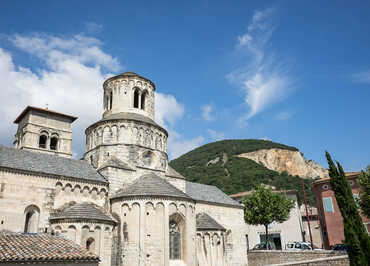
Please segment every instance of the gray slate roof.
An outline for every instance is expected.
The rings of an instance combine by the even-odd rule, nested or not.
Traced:
[[[196,183],[186,181],[186,193],[191,197],[197,201],[201,201],[226,205],[230,205],[238,207],[244,207],[241,205],[237,202],[229,197],[223,192],[215,186],[207,185]]]
[[[5,167],[7,168],[53,175],[83,179],[87,181],[95,181],[107,183],[107,180],[96,171],[89,163],[84,160],[78,160],[60,157],[60,156],[22,150],[6,147],[0,145],[0,167]]]
[[[206,213],[198,213],[196,216],[196,229],[199,230],[218,230],[225,231],[226,229]]]
[[[126,163],[114,156],[109,156],[108,160],[103,163],[99,168],[99,170],[104,168],[107,167],[111,167],[123,169],[128,170],[135,170]]]
[[[91,203],[85,202],[81,203],[79,203],[66,208],[63,210],[57,213],[52,214],[52,216],[48,219],[52,220],[73,219],[82,219],[95,220],[104,221],[112,223],[112,222],[115,223],[115,221],[110,215],[105,213],[101,208]]]
[[[131,184],[117,191],[111,198],[116,198],[136,196],[163,196],[180,198],[187,199],[191,200],[191,198],[186,194],[172,185],[167,181],[159,177],[154,174],[149,174],[143,176],[139,178]]]
[[[178,178],[185,179],[185,177],[183,176],[175,170],[169,165],[168,165],[166,173],[166,176]]]

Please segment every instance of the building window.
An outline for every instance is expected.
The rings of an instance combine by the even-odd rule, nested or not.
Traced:
[[[169,240],[170,246],[169,244],[170,254],[170,260],[179,260],[181,257],[181,236],[179,228],[178,223],[174,221],[170,221],[169,226]]]
[[[334,212],[333,204],[332,202],[332,198],[330,197],[325,197],[327,198],[323,198],[323,200],[324,208],[325,212]]]
[[[359,194],[353,194],[353,197],[357,208],[359,208],[360,207],[359,202]]]
[[[35,233],[38,231],[38,227],[39,217],[40,211],[38,207],[34,205],[29,205],[25,210],[25,217],[24,232],[27,233]]]
[[[86,242],[86,249],[90,252],[95,253],[95,240],[93,238],[89,238]]]
[[[246,246],[248,252],[249,250],[249,239],[248,234],[245,235],[246,241]]]
[[[134,95],[134,108],[139,108],[139,91],[137,90],[135,90]]]
[[[113,97],[112,92],[110,92],[110,96],[109,109],[111,110],[112,109],[112,105]]]
[[[51,138],[50,143],[50,149],[53,150],[57,150],[58,140],[59,139],[55,136]]]
[[[146,96],[146,92],[144,92],[141,97],[141,109],[144,110],[145,110],[145,106]]]
[[[40,135],[39,140],[39,148],[44,148],[44,149],[46,148],[47,136],[45,135]]]

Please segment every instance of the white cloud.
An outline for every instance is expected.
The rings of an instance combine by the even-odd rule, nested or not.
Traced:
[[[274,29],[270,22],[272,16],[274,12],[273,8],[260,11],[256,11],[248,28],[247,32],[243,35],[238,37],[238,43],[236,48],[237,52],[240,52],[241,56],[246,55],[247,57],[246,62],[243,67],[236,69],[226,77],[232,82],[239,84],[245,94],[245,102],[250,108],[249,112],[240,116],[238,120],[238,125],[245,125],[246,121],[257,114],[261,112],[272,104],[278,102],[288,95],[292,88],[292,81],[285,69],[283,64],[276,64],[273,55],[267,47],[272,35]]]
[[[277,120],[286,120],[290,119],[293,115],[293,113],[289,111],[286,111],[278,113],[275,117]]]
[[[211,121],[215,119],[214,118],[212,114],[213,110],[213,106],[212,104],[209,104],[202,106],[202,115],[203,119],[207,121]]]
[[[28,36],[16,35],[9,39],[13,45],[40,61],[42,67],[36,71],[24,66],[16,66],[11,53],[0,48],[0,82],[1,86],[0,109],[4,123],[0,123],[0,143],[9,145],[16,130],[16,126],[11,123],[28,104],[45,108],[48,103],[49,109],[80,117],[73,124],[73,157],[82,156],[85,143],[84,129],[100,118],[102,113],[102,96],[103,92],[102,85],[105,79],[110,76],[113,71],[121,70],[121,66],[118,60],[102,50],[102,42],[97,39],[80,35],[76,35],[69,38],[64,38],[45,34]],[[167,129],[170,133],[168,146],[170,157],[175,157],[203,143],[203,136],[192,139],[186,139],[174,130],[175,122],[184,116],[184,106],[176,100],[174,96],[160,93],[156,93],[156,121]]]
[[[190,139],[185,139],[179,134],[174,131],[170,130],[169,133],[170,135],[168,141],[168,154],[171,159],[175,159],[189,151],[203,144],[204,140],[204,136],[200,136]]]
[[[210,136],[212,140],[216,141],[225,139],[225,134],[222,132],[218,132],[214,130],[210,129],[206,130],[208,131],[208,133]]]
[[[365,83],[370,84],[370,70],[366,71],[365,71],[353,74],[351,76],[352,81],[358,83]]]
[[[173,127],[176,120],[177,120],[183,117],[184,111],[184,106],[178,102],[174,96],[161,93],[156,93],[155,98],[155,119],[157,123],[164,127]]]

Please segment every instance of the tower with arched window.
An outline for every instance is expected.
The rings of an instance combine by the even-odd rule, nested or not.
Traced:
[[[47,109],[31,106],[27,106],[21,114],[16,119],[13,123],[18,124],[18,129],[15,137],[14,144],[14,148],[52,154],[68,158],[72,157],[72,133],[71,124],[78,118],[70,115],[60,113]]]

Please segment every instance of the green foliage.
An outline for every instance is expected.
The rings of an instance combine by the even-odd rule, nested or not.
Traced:
[[[356,205],[352,195],[352,191],[343,169],[341,165],[337,162],[337,167],[333,162],[329,153],[326,151],[326,155],[329,166],[330,183],[334,191],[336,200],[343,218],[344,227],[345,243],[347,246],[347,251],[350,261],[351,266],[369,265],[370,257],[370,239],[366,232]]]
[[[247,140],[225,140],[207,144],[191,151],[184,155],[170,162],[170,165],[177,171],[187,178],[188,181],[197,182],[216,186],[222,190],[227,194],[231,194],[243,191],[247,191],[255,189],[261,184],[271,185],[275,187],[279,190],[298,190],[301,200],[303,196],[301,181],[298,176],[291,176],[286,173],[280,174],[265,167],[249,159],[236,157],[234,156],[244,153],[265,149],[279,148],[288,150],[297,151],[296,148],[269,141],[249,139]],[[315,205],[314,195],[311,190],[311,184],[313,180],[304,180],[308,201],[311,205]],[[218,157],[219,162],[212,164],[207,163]]]
[[[285,221],[289,218],[290,211],[294,206],[294,202],[292,199],[288,199],[286,195],[281,193],[273,192],[270,188],[266,188],[260,185],[258,188],[249,195],[245,196],[243,200],[244,207],[244,214],[245,222],[252,225],[261,225],[265,226],[266,234],[266,239],[268,239],[268,225],[273,222],[277,222],[281,223]]]
[[[363,214],[370,218],[370,166],[369,164],[364,172],[363,170],[359,178],[360,192],[360,204]]]

